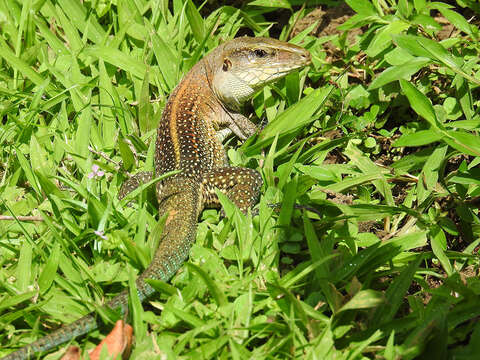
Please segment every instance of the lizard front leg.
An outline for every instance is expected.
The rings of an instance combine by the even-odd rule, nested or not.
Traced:
[[[258,129],[256,125],[243,115],[239,113],[235,113],[225,112],[217,122],[217,125],[224,126],[226,127],[218,131],[217,134],[217,138],[222,142],[228,136],[233,133],[242,140],[245,140],[249,137],[256,133]]]

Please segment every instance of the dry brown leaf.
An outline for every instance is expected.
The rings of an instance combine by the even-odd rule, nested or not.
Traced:
[[[99,360],[101,351],[104,345],[107,345],[108,354],[114,358],[121,354],[123,359],[128,359],[130,353],[133,335],[133,329],[130,325],[126,324],[122,320],[118,320],[112,330],[93,350],[89,351],[90,360]],[[63,356],[61,360],[80,360],[80,352],[77,346],[72,346],[68,348],[67,353]]]

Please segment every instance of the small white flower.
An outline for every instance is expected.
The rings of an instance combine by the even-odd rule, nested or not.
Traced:
[[[94,178],[95,177],[99,178],[103,176],[105,174],[103,170],[100,170],[99,166],[97,164],[93,164],[91,168],[93,170],[86,176],[90,179]]]
[[[95,234],[104,240],[107,240],[107,237],[102,230],[97,230],[93,232],[95,233]]]

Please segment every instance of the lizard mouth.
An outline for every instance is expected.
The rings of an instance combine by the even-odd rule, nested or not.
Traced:
[[[238,73],[238,77],[244,82],[250,86],[255,89],[277,80],[287,75],[293,71],[302,68],[311,63],[310,57],[306,60],[298,61],[298,63],[290,63],[287,67],[283,64],[270,64],[268,67],[253,69],[250,71],[239,74]]]

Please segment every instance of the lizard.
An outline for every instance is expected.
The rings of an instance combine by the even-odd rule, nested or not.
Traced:
[[[155,147],[154,168],[157,176],[176,170],[181,171],[158,182],[156,192],[159,207],[159,217],[165,216],[166,220],[159,245],[149,266],[136,280],[137,293],[142,302],[153,294],[155,290],[144,280],[151,279],[169,281],[188,257],[190,248],[195,239],[198,216],[205,207],[219,207],[215,189],[221,190],[244,214],[255,205],[263,182],[260,173],[253,169],[230,166],[221,139],[232,132],[241,139],[245,139],[257,131],[256,126],[241,112],[244,103],[267,84],[311,63],[310,53],[302,47],[270,38],[244,36],[228,41],[218,46],[192,67],[169,96],[158,127]],[[6,356],[3,360],[30,359],[37,353],[46,351],[79,336],[84,335],[97,328],[99,324],[94,311],[73,322]],[[111,308],[118,309],[125,315],[128,307],[128,291],[124,290],[106,304]],[[122,192],[128,192],[138,181],[134,180]]]

